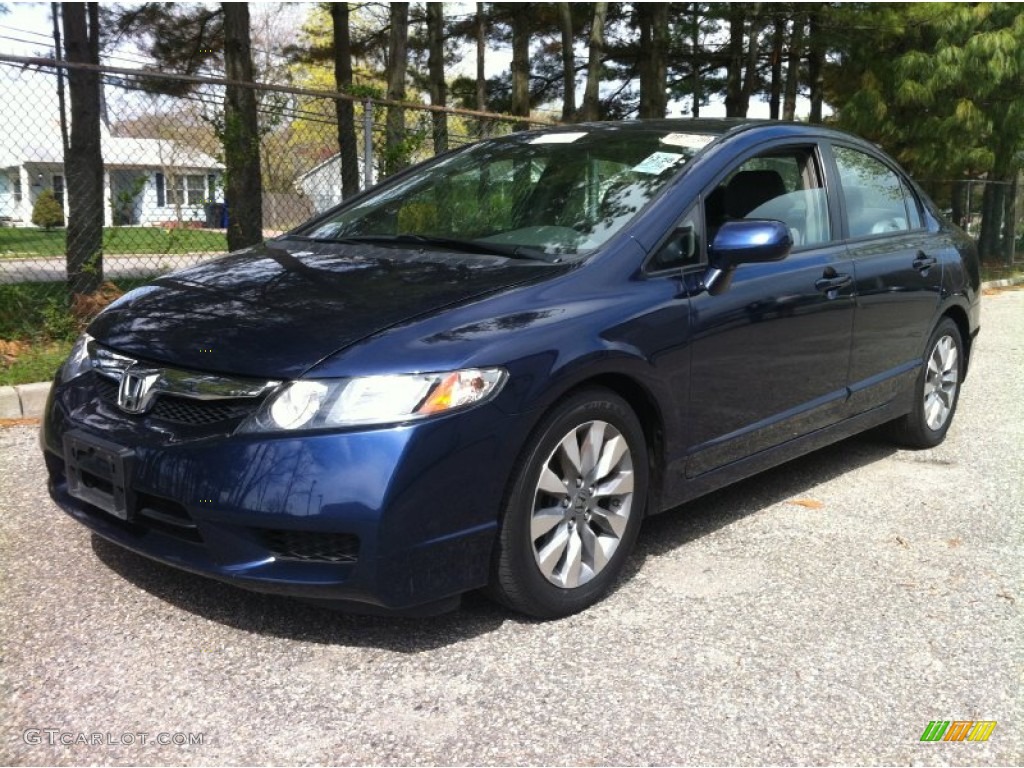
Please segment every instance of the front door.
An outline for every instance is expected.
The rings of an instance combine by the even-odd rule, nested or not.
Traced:
[[[705,209],[710,239],[724,221],[738,218],[783,220],[790,228],[795,244],[792,253],[781,262],[739,265],[727,290],[715,296],[705,292],[691,298],[692,356],[688,424],[691,446],[686,475],[692,478],[841,420],[846,413],[847,382],[854,309],[853,265],[844,244],[834,234],[820,157],[815,146],[781,148],[747,160],[706,196]]]

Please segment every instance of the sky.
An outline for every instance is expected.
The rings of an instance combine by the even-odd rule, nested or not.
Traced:
[[[48,55],[52,47],[52,22],[50,18],[50,3],[32,2],[7,2],[8,13],[0,16],[0,52],[25,56],[41,54]],[[130,46],[122,46],[104,57],[104,63],[116,66],[133,68],[146,64],[147,60]],[[511,59],[511,50],[507,46],[489,49],[486,59],[487,75],[492,76],[508,69]],[[451,74],[473,76],[475,72],[475,60],[469,50]],[[755,96],[751,101],[748,116],[752,118],[768,118],[768,104]],[[724,104],[720,101],[715,101],[701,108],[701,117],[724,117]],[[445,3],[457,13],[470,13],[474,3]],[[684,116],[682,101],[669,104],[669,117]],[[797,115],[805,117],[809,110],[809,102],[801,97],[798,101]],[[312,3],[294,3],[297,20],[304,15],[304,6],[309,7]],[[582,83],[580,83],[578,98],[582,96]],[[253,2],[254,12],[259,4]]]

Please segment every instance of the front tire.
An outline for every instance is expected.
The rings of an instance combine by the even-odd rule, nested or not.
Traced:
[[[893,423],[893,434],[898,442],[908,447],[922,449],[935,447],[943,441],[951,425],[957,406],[964,369],[963,341],[958,327],[954,321],[947,317],[937,325],[929,340],[922,368],[915,383],[914,400],[911,412]]]
[[[558,618],[581,611],[599,600],[617,579],[635,541],[645,510],[649,477],[648,452],[643,430],[634,412],[622,398],[607,389],[586,389],[563,400],[545,417],[529,439],[516,466],[512,485],[502,517],[489,589],[492,596],[513,609],[538,618]]]

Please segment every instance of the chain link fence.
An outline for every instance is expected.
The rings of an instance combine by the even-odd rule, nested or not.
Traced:
[[[922,186],[950,219],[977,241],[982,259],[988,265],[1010,268],[1024,263],[1024,232],[1020,225],[1024,212],[1024,202],[1017,181],[1001,181],[978,179],[955,179],[951,180],[926,180],[921,182]]]
[[[156,276],[224,253],[231,201],[226,199],[222,141],[225,80],[168,75],[111,67],[97,67],[101,83],[102,200],[103,222],[102,258],[92,267],[101,271],[103,282],[96,294],[69,295],[67,273],[69,193],[64,150],[73,119],[65,79],[72,66],[52,61],[0,55],[0,89],[5,107],[0,113],[0,339],[65,339],[115,296]],[[343,200],[336,100],[350,101],[354,112],[359,186],[363,190],[384,176],[384,169],[429,158],[437,152],[485,137],[506,134],[529,122],[519,117],[350,97],[302,88],[252,84],[258,98],[264,237],[279,235]],[[386,149],[386,117],[392,108],[404,113],[404,136],[397,148]]]
[[[5,109],[0,110],[0,384],[6,367],[24,345],[57,343],[56,358],[87,320],[120,294],[157,276],[224,253],[232,202],[225,198],[222,142],[225,80],[94,66],[101,80],[101,119],[102,187],[102,200],[91,200],[103,212],[102,258],[90,267],[101,271],[102,283],[94,294],[69,293],[67,223],[69,194],[64,148],[73,123],[65,78],[71,65],[50,60],[0,55],[0,91]],[[388,168],[425,159],[442,150],[533,124],[521,117],[389,102],[300,88],[249,84],[257,93],[261,149],[263,232],[267,238],[288,230],[342,201],[342,173],[336,113],[338,100],[350,102],[354,111],[356,160],[360,189],[374,184]],[[1018,227],[1024,208],[1016,183],[972,180],[938,180],[922,184],[940,206],[978,242],[986,261],[1014,267],[1024,255],[1024,235]],[[396,148],[387,149],[386,126],[389,110],[402,109],[405,136]]]

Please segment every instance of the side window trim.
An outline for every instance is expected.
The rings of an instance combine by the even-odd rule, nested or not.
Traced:
[[[842,198],[842,186],[838,166],[836,162],[831,141],[821,141],[820,148],[827,189],[829,211],[832,221],[832,243],[841,243],[849,239],[849,231],[844,202]]]
[[[642,274],[646,277],[659,277],[671,274],[680,274],[707,269],[706,224],[704,217],[703,193],[694,203],[684,210],[683,214],[677,218],[669,231],[648,254],[641,268]],[[682,223],[689,218],[694,220],[698,224],[697,241],[698,262],[694,263],[683,263],[666,266],[655,266],[654,261],[671,240]]]
[[[898,177],[903,188],[905,205],[907,206],[908,218],[908,222],[912,223],[916,221],[916,225],[910,227],[910,232],[916,232],[924,229],[924,217],[921,203],[909,179],[901,174]],[[913,209],[914,217],[911,217],[911,206]]]

